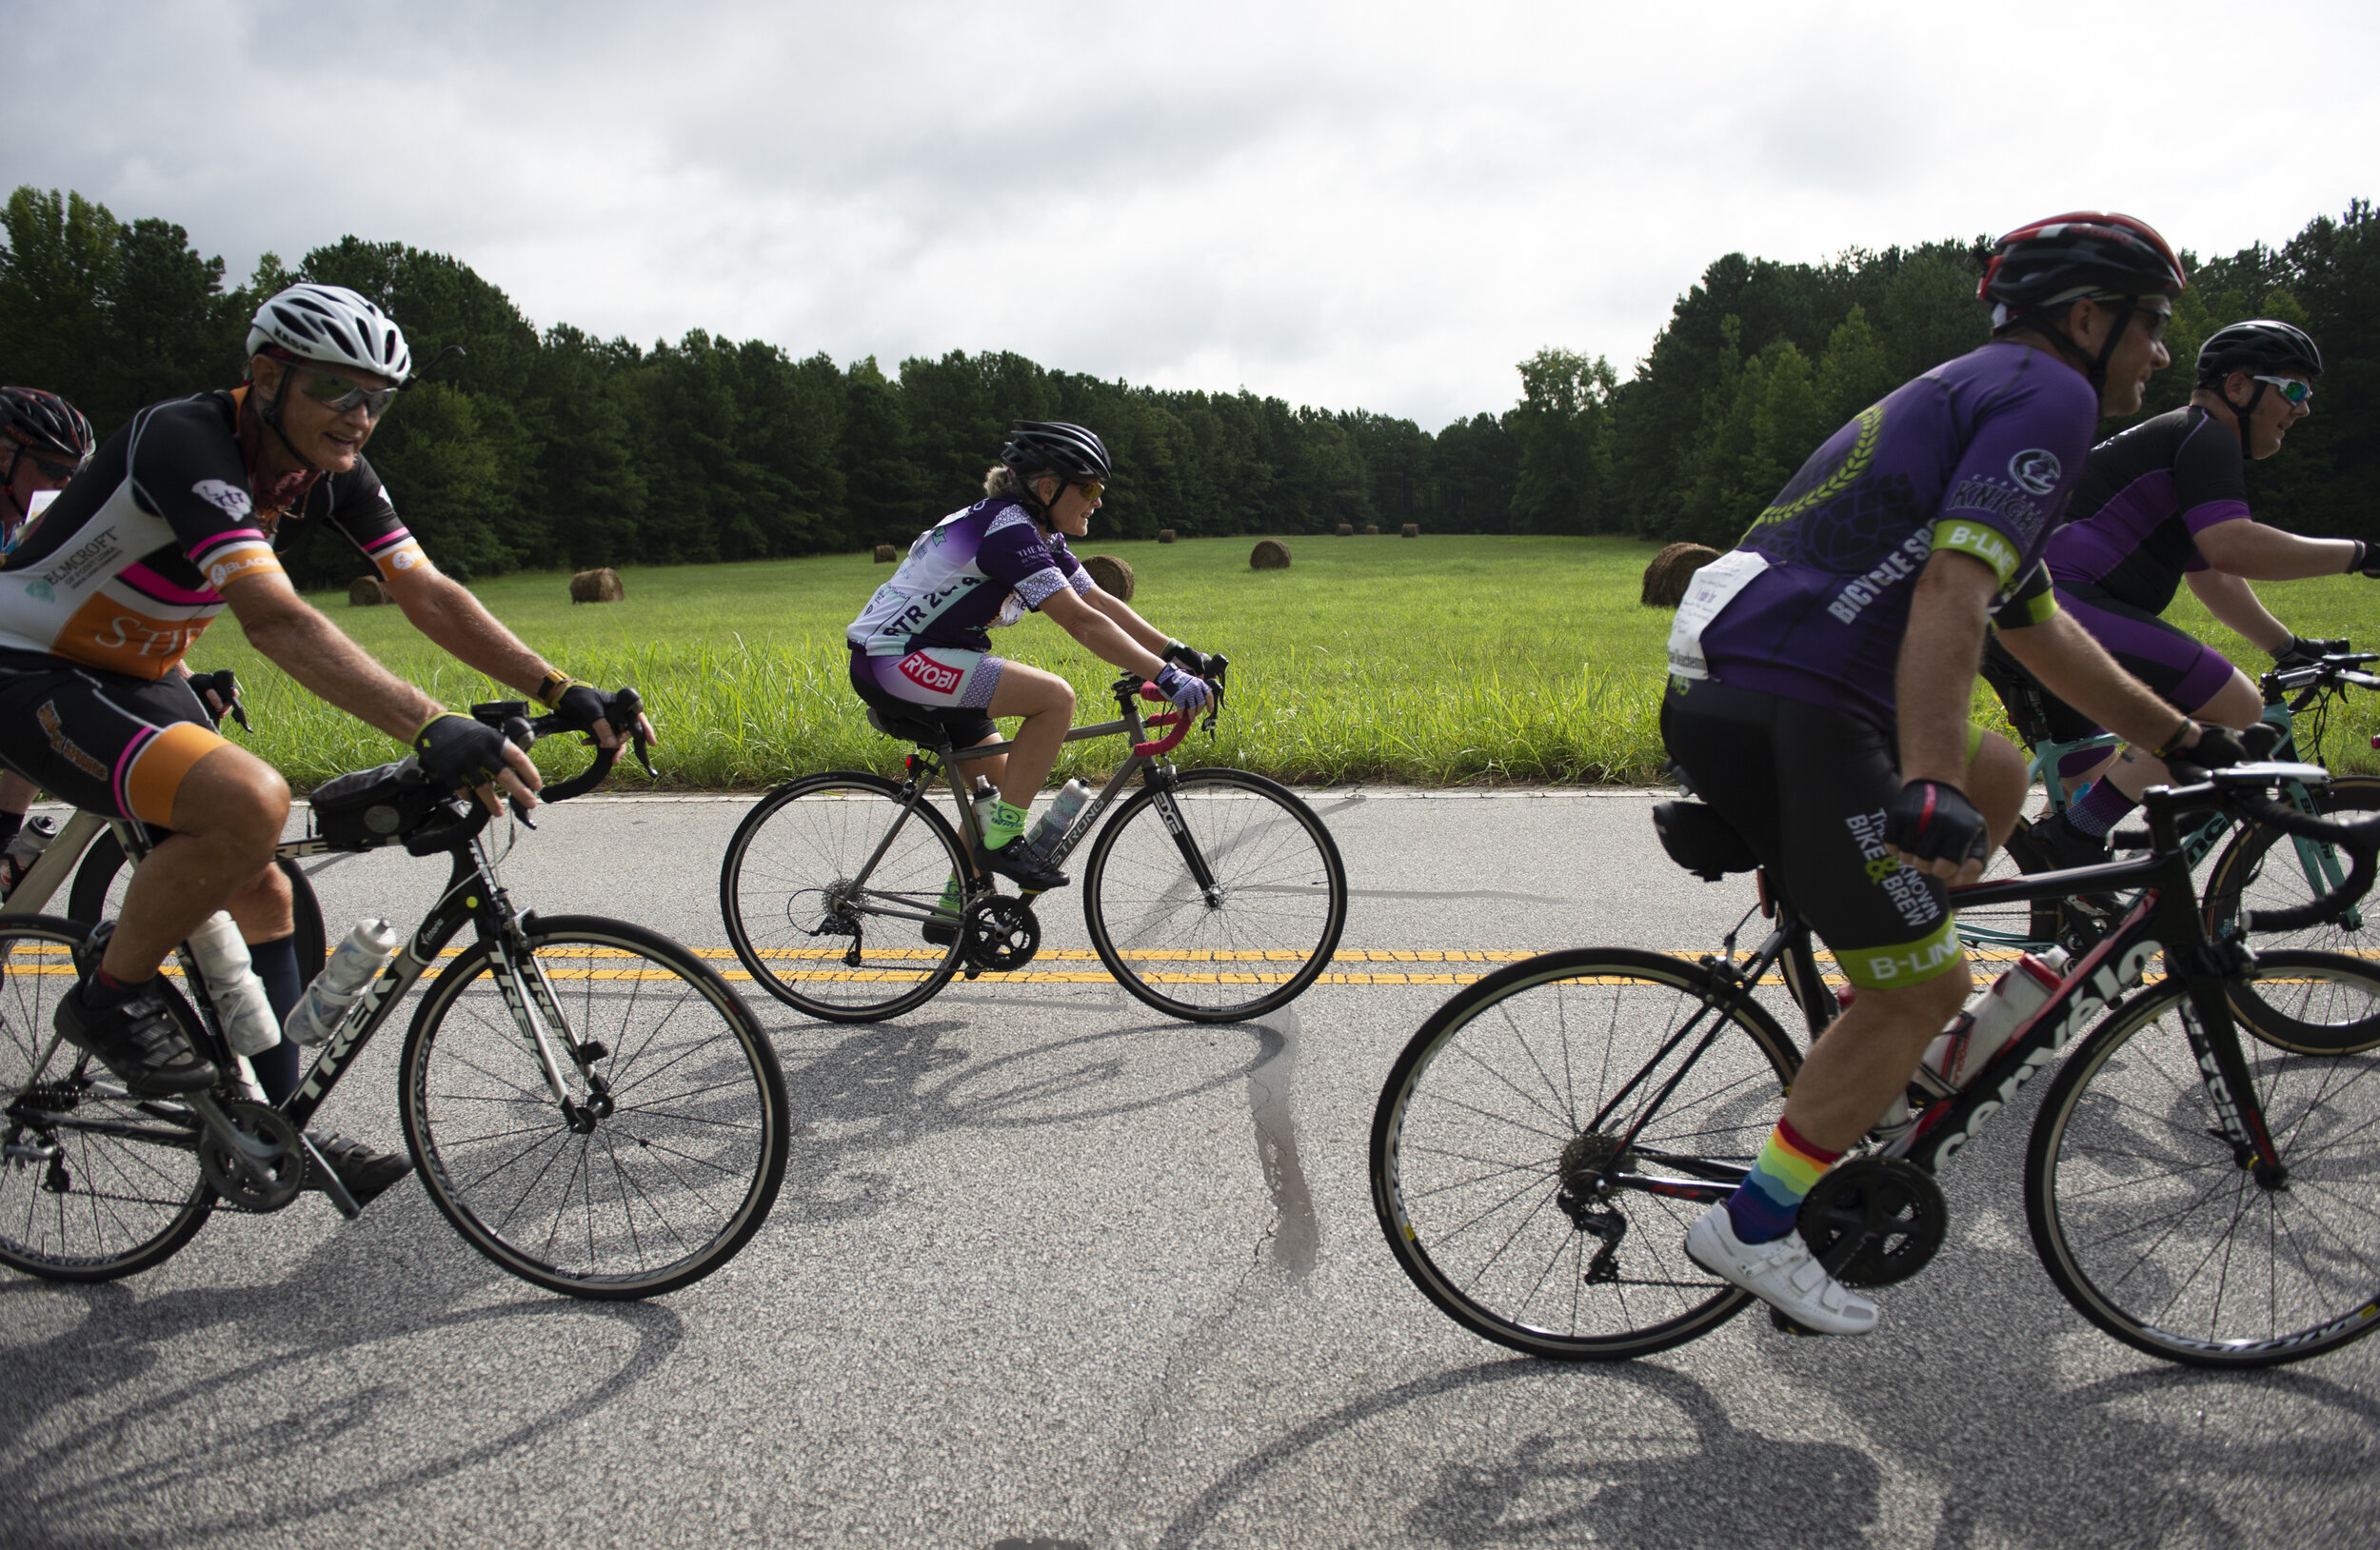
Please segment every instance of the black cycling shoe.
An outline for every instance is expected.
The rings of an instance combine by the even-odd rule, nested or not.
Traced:
[[[2066,813],[2060,812],[2032,826],[2031,835],[2040,854],[2048,860],[2053,870],[2061,870],[2107,863],[2113,859],[2107,838],[2086,834],[2074,826]],[[2069,896],[2084,913],[2106,921],[2114,918],[2121,903],[2114,893],[2104,891],[2087,891]]]
[[[149,990],[139,993],[94,1011],[84,1001],[91,982],[87,978],[61,999],[54,1019],[57,1031],[66,1041],[96,1057],[137,1096],[169,1096],[204,1090],[216,1084],[220,1073],[193,1048],[160,996]]]
[[[989,849],[979,844],[974,850],[974,862],[979,870],[993,872],[1016,882],[1024,890],[1040,892],[1068,885],[1068,876],[1050,866],[1023,844],[1021,837],[997,849]]]
[[[382,1152],[332,1131],[308,1131],[307,1138],[360,1207],[413,1172],[413,1163],[408,1154]],[[326,1184],[309,1165],[303,1188],[323,1190]]]

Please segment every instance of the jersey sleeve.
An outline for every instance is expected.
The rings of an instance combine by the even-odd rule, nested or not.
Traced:
[[[127,464],[135,504],[164,521],[210,590],[217,591],[231,579],[283,571],[257,515],[236,443],[222,434],[203,410],[178,404],[152,413],[139,430]]]
[[[2216,523],[2251,517],[2245,480],[2245,460],[2235,433],[2207,414],[2177,449],[2172,466],[2175,508],[2192,537]],[[2190,568],[2204,568],[2203,561]]]
[[[2004,596],[2038,557],[2084,469],[2097,416],[2096,395],[2080,374],[2044,358],[2032,362],[2019,379],[1978,409],[1973,429],[1947,483],[1933,536],[1932,550],[1954,549],[1992,566]]]
[[[1011,507],[988,526],[977,553],[976,566],[990,581],[1009,586],[1026,607],[1036,609],[1052,595],[1070,587],[1069,573],[1021,507]],[[1063,556],[1066,564],[1080,569],[1070,553]]]
[[[327,518],[372,565],[384,581],[392,580],[398,572],[413,569],[426,562],[426,554],[399,519],[374,469],[360,456],[354,468],[330,480],[332,507]]]
[[[1998,630],[2021,628],[2042,624],[2058,611],[2052,579],[2045,562],[2036,560],[2010,590],[2005,600],[1991,615],[1991,624]]]

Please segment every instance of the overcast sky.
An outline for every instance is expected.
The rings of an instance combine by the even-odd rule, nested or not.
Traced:
[[[242,276],[268,248],[289,259],[347,232],[452,253],[506,291],[530,318],[647,342],[698,327],[845,360],[1005,348],[1071,371],[1408,415],[1429,427],[1515,400],[1515,362],[1547,344],[1609,355],[1625,373],[1709,260],[1733,248],[1785,260],[1992,230],[2078,206],[2129,209],[2202,253],[2287,239],[2311,217],[2380,191],[2380,6],[2299,0],[2288,5],[1459,4],[788,4],[264,3],[254,0],[30,5],[7,6],[14,71],[0,178],[92,195],[123,218],[167,216]]]

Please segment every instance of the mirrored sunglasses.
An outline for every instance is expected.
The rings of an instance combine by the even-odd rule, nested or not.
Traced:
[[[366,388],[347,378],[307,367],[301,389],[307,396],[336,411],[345,412],[362,405],[369,418],[377,419],[385,410],[399,389],[395,387],[374,389]]]
[[[1101,499],[1105,487],[1102,481],[1077,481],[1076,486],[1082,491],[1087,502],[1096,503]]]
[[[2293,406],[2304,405],[2311,397],[2314,389],[2310,384],[2298,379],[2271,375],[2257,374],[2251,380],[2271,386],[2285,401]]]

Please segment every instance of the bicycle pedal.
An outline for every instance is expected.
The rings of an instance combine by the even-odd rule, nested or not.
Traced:
[[[1821,1332],[1810,1329],[1795,1322],[1781,1309],[1772,1305],[1769,1309],[1770,1320],[1774,1327],[1781,1333],[1800,1338],[1824,1338]]]

